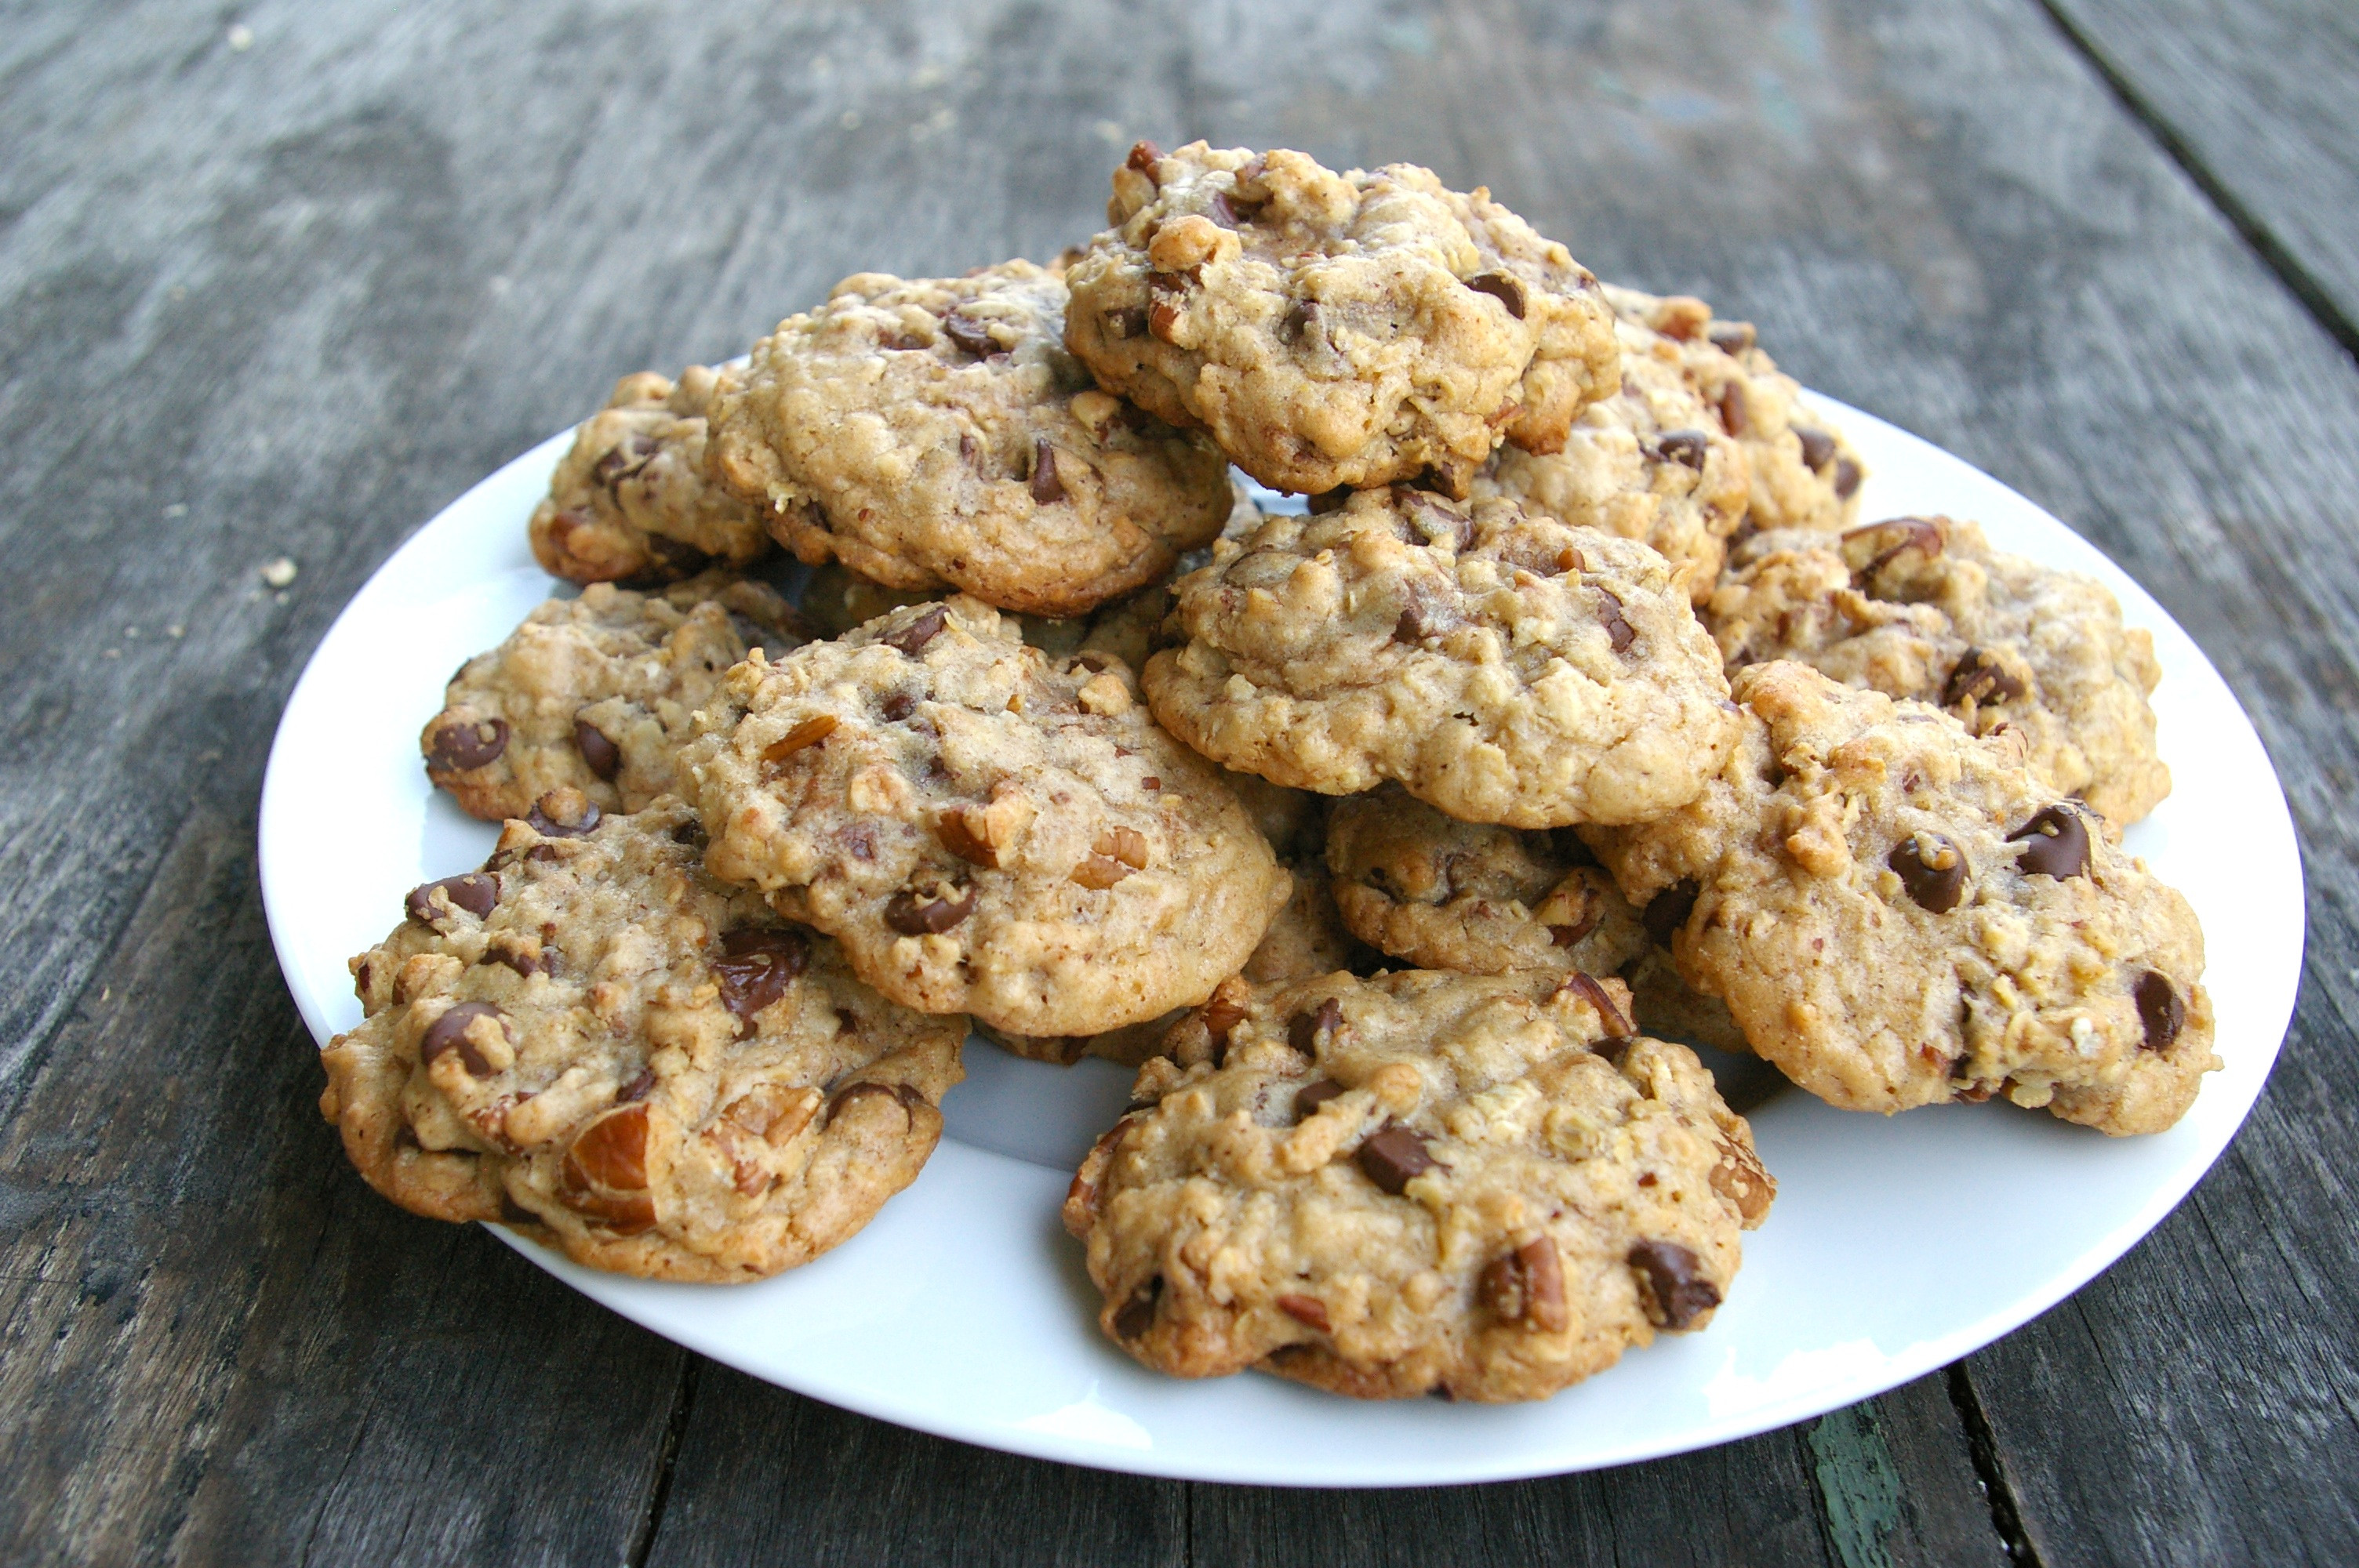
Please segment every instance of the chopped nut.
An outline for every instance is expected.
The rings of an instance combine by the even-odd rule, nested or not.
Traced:
[[[775,765],[804,749],[824,740],[837,730],[840,721],[832,715],[820,714],[803,720],[793,727],[781,739],[766,748],[762,753],[764,762]]]

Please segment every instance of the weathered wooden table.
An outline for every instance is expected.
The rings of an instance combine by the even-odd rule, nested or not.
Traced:
[[[0,35],[0,1556],[7,1560],[1157,1563],[2359,1561],[2359,1230],[2353,1226],[2359,870],[2348,801],[2359,774],[2359,18],[2318,0],[1674,0],[1582,4],[881,2],[864,5],[266,2],[254,7],[117,3],[8,6]],[[1493,189],[1608,277],[1704,295],[1745,318],[1801,379],[1913,427],[2028,492],[2123,561],[2194,633],[2251,709],[2284,775],[2309,854],[2310,949],[2299,1016],[2268,1093],[2220,1167],[2152,1238],[2061,1308],[1944,1373],[1801,1428],[1625,1471],[1434,1493],[1300,1493],[1151,1482],[1030,1462],[914,1435],[753,1382],[606,1315],[478,1232],[408,1217],[363,1187],[313,1108],[320,1076],[267,946],[253,866],[256,788],[277,712],[326,622],[407,532],[506,458],[582,416],[619,372],[729,355],[852,269],[932,273],[1057,249],[1096,227],[1109,168],[1133,136],[1302,146],[1336,165],[1409,159]],[[1965,1189],[1926,1226],[2009,1227]],[[275,591],[258,568],[283,554],[301,575]]]

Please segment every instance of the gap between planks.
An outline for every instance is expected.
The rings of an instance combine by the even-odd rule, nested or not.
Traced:
[[[2359,324],[2343,311],[2329,291],[2276,235],[2265,220],[2218,178],[2161,110],[2144,97],[2128,76],[2055,0],[2034,0],[2070,47],[2097,74],[2126,113],[2149,133],[2165,155],[2190,180],[2322,329],[2355,360],[2359,360]]]

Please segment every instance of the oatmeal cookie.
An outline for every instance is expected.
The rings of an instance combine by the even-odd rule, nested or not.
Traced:
[[[1733,743],[1736,727],[1717,654],[1669,566],[1647,546],[1529,514],[1507,499],[1462,503],[1397,486],[1357,492],[1324,515],[1273,517],[1243,546],[1223,542],[1212,565],[1176,584],[1176,621],[1189,641],[1149,660],[1145,683],[1158,719],[1191,746],[1226,766],[1291,786],[1346,795],[1389,779],[1461,820],[1529,827],[1643,820],[1692,798]]]
[[[2012,731],[2049,781],[2124,827],[2147,815],[2170,791],[2169,769],[2157,755],[2155,716],[2147,699],[2161,676],[2148,632],[2125,626],[2114,595],[2094,579],[1992,549],[1978,525],[1940,517],[1905,517],[1853,529],[1837,536],[1788,529],[1756,535],[1743,541],[1702,614],[1731,667],[1777,659],[1799,660],[1843,683],[1941,706],[1978,734]]]
[[[712,474],[765,517],[776,536],[810,564],[832,558],[886,588],[925,590],[951,585],[997,607],[1051,618],[1075,615],[1165,576],[1181,554],[1216,537],[1232,507],[1226,462],[1203,438],[1178,431],[1098,388],[1062,344],[1067,288],[1059,276],[1016,260],[954,279],[908,279],[860,273],[839,283],[821,309],[786,319],[723,384],[713,416]]]
[[[1750,490],[1746,524],[1753,528],[1804,527],[1832,531],[1854,522],[1864,466],[1838,428],[1800,401],[1800,387],[1759,348],[1752,324],[1713,319],[1709,305],[1689,297],[1656,297],[1609,285],[1603,292],[1624,329],[1639,329],[1651,336],[1646,353],[1677,369],[1689,386],[1712,408],[1720,429],[1737,442],[1745,454]]]
[[[1059,662],[1020,643],[1012,625],[987,607],[962,596],[940,604],[899,610],[832,643],[810,644],[774,665],[756,658],[732,671],[685,760],[699,782],[713,874],[765,891],[781,912],[837,936],[860,975],[894,1000],[929,1011],[966,1012],[1011,1034],[1093,1035],[1194,1003],[1242,964],[1288,897],[1288,877],[1217,772],[1153,726],[1125,665],[1091,653]]]
[[[1739,670],[1734,687],[1751,715],[1736,752],[1698,800],[1656,823],[1583,833],[1649,924],[1669,931],[1680,974],[1724,1001],[1753,1047],[1809,1091],[1841,1108],[1887,1112],[1995,1094],[2114,1134],[2158,1131],[2178,1121],[2217,1065],[2201,931],[2189,903],[2118,847],[2105,822],[2026,763],[2017,737],[1974,735],[1940,709],[1841,686],[1802,665],[1780,661]]]
[[[1723,428],[1720,406],[1707,399],[1675,343],[1650,329],[1616,319],[1624,357],[1620,391],[1585,409],[1560,450],[1544,455],[1506,446],[1476,474],[1474,496],[1505,495],[1562,521],[1646,542],[1685,573],[1690,600],[1700,604],[1710,593],[1724,557],[1725,542],[1745,519],[1751,488],[1745,446]]]
[[[765,585],[714,572],[646,594],[598,582],[574,599],[551,599],[537,608],[504,643],[463,665],[447,687],[445,706],[421,731],[420,745],[431,782],[451,793],[468,814],[492,821],[524,816],[538,795],[560,786],[581,790],[604,811],[632,811],[681,787],[673,773],[678,749],[689,737],[690,715],[717,690],[722,675],[757,645],[775,656],[802,643],[810,631],[796,611]]]
[[[651,372],[625,376],[616,384],[606,407],[582,425],[527,526],[536,559],[554,576],[582,584],[615,580],[647,587],[693,575],[714,566],[744,568],[771,550],[771,542],[759,518],[741,502],[707,480],[707,416],[718,372],[690,365],[676,383]]]
[[[1543,239],[1482,189],[1461,195],[1414,165],[1335,174],[1298,151],[1212,150],[1200,141],[1167,155],[1142,142],[1114,177],[1109,224],[1071,268],[1067,342],[1103,384],[1174,424],[1203,427],[1239,467],[1273,488],[1315,493],[1431,476],[1432,483],[1463,497],[1473,472],[1503,438],[1537,452],[1558,449],[1582,406],[1614,390],[1619,353],[1597,281],[1560,244]]]
[[[1085,1244],[1104,1332],[1148,1367],[1183,1377],[1219,1376],[1255,1367],[1343,1394],[1379,1399],[1432,1392],[1485,1401],[1540,1399],[1603,1369],[1659,1332],[1703,1328],[1740,1264],[1739,1230],[1762,1219],[1775,1193],[1742,1119],[1727,1109],[1688,1048],[1630,1036],[1619,982],[1402,971],[1363,980],[1341,974],[1280,986],[1226,985],[1173,1034],[1173,1054],[1148,1062],[1133,1094],[1141,1104],[1093,1149],[1068,1194],[1064,1222]]]
[[[1335,803],[1327,837],[1326,861],[1339,914],[1353,935],[1416,968],[1494,975],[1527,972],[1614,974],[1646,950],[1648,942],[1637,917],[1584,846],[1569,830],[1526,830],[1460,822],[1390,786]]]
[[[940,1098],[959,1078],[964,1020],[925,1015],[891,1004],[852,976],[835,943],[779,920],[756,895],[718,885],[700,871],[701,835],[690,810],[669,796],[633,816],[604,816],[577,791],[558,790],[506,828],[486,867],[414,889],[406,923],[352,965],[366,1021],[329,1044],[321,1108],[362,1175],[395,1203],[432,1218],[505,1222],[590,1266],[658,1279],[728,1282],[757,1279],[802,1263],[849,1238],[917,1174],[940,1133]]]

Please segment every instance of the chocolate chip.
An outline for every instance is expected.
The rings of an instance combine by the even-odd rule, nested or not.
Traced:
[[[1030,492],[1036,503],[1046,505],[1067,500],[1068,492],[1060,473],[1059,450],[1043,438],[1036,440],[1035,461],[1029,483]]]
[[[1834,457],[1836,449],[1834,438],[1826,432],[1797,427],[1793,430],[1800,444],[1800,454],[1805,466],[1813,472],[1822,472]]]
[[[1870,582],[1882,568],[1908,550],[1915,549],[1930,559],[1941,554],[1945,545],[1945,533],[1940,524],[1929,518],[1904,515],[1845,531],[1840,537],[1846,546],[1863,540],[1875,552],[1864,566],[1854,567],[1854,579],[1863,584]],[[1854,552],[1845,551],[1847,558],[1854,558]]]
[[[1446,589],[1438,589],[1414,579],[1404,585],[1404,607],[1392,633],[1393,641],[1411,644],[1449,633],[1460,623],[1455,607],[1445,600]]]
[[[1307,1119],[1325,1104],[1346,1092],[1345,1086],[1332,1078],[1321,1078],[1298,1090],[1291,1104],[1297,1122]]]
[[[643,433],[634,433],[622,443],[601,456],[592,466],[592,476],[595,481],[611,488],[645,467],[660,449],[660,442]]]
[[[1717,406],[1723,427],[1730,437],[1742,438],[1749,427],[1749,417],[1745,388],[1739,380],[1733,378],[1724,384],[1717,400]]]
[[[1636,638],[1636,631],[1623,616],[1623,601],[1610,590],[1600,588],[1598,591],[1602,601],[1597,611],[1615,654],[1626,653]]]
[[[1676,932],[1684,926],[1700,896],[1700,886],[1694,879],[1684,879],[1664,889],[1652,899],[1642,913],[1642,924],[1657,946],[1669,946]]]
[[[883,701],[880,710],[883,718],[889,722],[899,722],[908,719],[914,710],[917,704],[917,698],[911,694],[897,692],[889,696]]]
[[[1278,336],[1282,341],[1291,341],[1300,345],[1309,344],[1317,336],[1323,343],[1323,333],[1320,325],[1320,310],[1318,303],[1312,300],[1298,300],[1292,304],[1280,325]]]
[[[1293,1049],[1308,1057],[1315,1057],[1318,1037],[1323,1033],[1332,1037],[1344,1022],[1339,1000],[1332,997],[1322,1000],[1317,1008],[1298,1013],[1289,1023],[1289,1044]]]
[[[1713,322],[1709,330],[1708,338],[1713,346],[1733,356],[1745,352],[1754,347],[1757,338],[1756,330],[1750,323],[1735,322]]]
[[[1938,914],[1949,913],[1962,902],[1970,870],[1962,850],[1950,838],[1925,831],[1900,841],[1887,856],[1887,864],[1898,877],[1910,898],[1928,912]]]
[[[558,838],[586,837],[597,827],[603,816],[599,807],[578,791],[559,788],[542,795],[526,816],[527,823],[544,838]]]
[[[1423,1136],[1400,1123],[1388,1122],[1364,1141],[1354,1157],[1368,1178],[1387,1195],[1399,1195],[1408,1182],[1430,1169],[1449,1169],[1430,1156]]]
[[[1473,523],[1462,511],[1428,492],[1397,485],[1393,492],[1395,501],[1407,516],[1417,535],[1429,546],[1450,546],[1454,553],[1463,554],[1473,544]]]
[[[984,358],[998,351],[998,346],[992,338],[983,323],[954,309],[941,320],[943,332],[958,349],[973,357]]]
[[[1636,1028],[1622,1013],[1612,997],[1595,979],[1580,970],[1573,970],[1558,988],[1558,995],[1569,994],[1591,1006],[1598,1018],[1602,1037],[1606,1040],[1623,1040],[1636,1035]]]
[[[929,606],[905,627],[880,639],[882,643],[914,658],[945,626],[948,614],[944,606],[936,604]]]
[[[478,722],[463,722],[437,729],[431,739],[429,763],[436,769],[448,772],[472,771],[489,764],[503,754],[510,737],[510,727],[502,719],[493,719]]]
[[[1147,330],[1148,317],[1147,310],[1140,307],[1129,307],[1110,311],[1105,318],[1105,324],[1112,336],[1119,340],[1125,340],[1145,335]]]
[[[1942,705],[1955,708],[1970,700],[1979,705],[2013,700],[2025,696],[2025,684],[1999,664],[1995,654],[1972,647],[1962,654],[1946,684]]]
[[[1154,176],[1154,165],[1161,160],[1164,155],[1158,146],[1150,140],[1142,139],[1134,143],[1126,159],[1125,167],[1146,174],[1152,179]]]
[[[1701,1261],[1690,1249],[1674,1243],[1648,1240],[1634,1245],[1626,1260],[1648,1288],[1641,1292],[1647,1316],[1658,1327],[1675,1330],[1685,1328],[1700,1315],[1718,1305],[1722,1298],[1719,1289],[1702,1274]]]
[[[778,1000],[809,964],[809,944],[799,932],[782,926],[741,926],[723,935],[723,956],[710,963],[724,1007],[745,1026],[757,1012]]]
[[[459,1050],[462,1063],[472,1076],[486,1076],[493,1069],[473,1043],[466,1037],[469,1027],[476,1019],[488,1017],[498,1022],[504,1034],[514,1037],[504,1011],[493,1004],[479,1002],[462,1002],[446,1011],[425,1030],[420,1044],[421,1059],[429,1065],[451,1050]]]
[[[1152,1277],[1136,1292],[1114,1316],[1113,1326],[1117,1337],[1127,1340],[1137,1339],[1152,1327],[1156,1318],[1158,1302],[1164,1289],[1164,1280],[1159,1274]]]
[[[1350,486],[1339,486],[1330,491],[1311,495],[1309,501],[1309,510],[1311,515],[1323,515],[1342,509],[1353,492]]]
[[[1466,287],[1499,299],[1512,316],[1519,321],[1526,317],[1526,297],[1524,285],[1509,274],[1491,272],[1483,274],[1466,281]]]
[[[1845,457],[1838,460],[1835,468],[1832,487],[1837,499],[1847,500],[1857,492],[1863,477],[1863,470],[1854,460]]]
[[[2089,836],[2078,813],[2060,803],[2037,813],[2020,828],[2008,836],[2008,842],[2025,842],[2025,848],[2018,853],[2017,867],[2026,875],[2046,875],[2059,879],[2089,874],[2091,861]]]
[[[920,897],[908,890],[896,893],[887,904],[884,915],[886,925],[898,934],[913,936],[945,932],[956,926],[972,914],[978,899],[975,888],[967,886],[959,899]]]
[[[2144,1045],[2147,1050],[2165,1051],[2175,1042],[2185,1023],[2185,1004],[2171,982],[2158,972],[2149,970],[2143,973],[2134,986],[2134,996],[2144,1030]]]
[[[577,748],[589,769],[599,780],[611,781],[619,771],[622,761],[619,746],[586,719],[577,718],[574,724],[574,738]]]
[[[634,1103],[644,1099],[651,1091],[657,1080],[652,1068],[643,1067],[617,1094],[617,1103]]]
[[[1704,432],[1690,428],[1681,428],[1662,433],[1656,440],[1656,447],[1663,460],[1679,462],[1699,472],[1705,469],[1710,441]]]
[[[1216,192],[1210,201],[1211,214],[1214,221],[1222,226],[1233,230],[1240,226],[1242,221],[1236,208],[1225,192]]]
[[[462,910],[480,918],[487,916],[498,902],[501,888],[494,877],[479,873],[462,873],[420,885],[408,892],[404,903],[408,917],[423,925],[433,925],[440,914],[432,903],[431,895],[439,890],[453,909]]]
[[[903,1107],[905,1113],[913,1113],[919,1106],[930,1104],[919,1091],[908,1085],[890,1085],[871,1081],[854,1082],[836,1092],[827,1107],[827,1124],[831,1124],[851,1106],[862,1098],[882,1097],[895,1099]]]

